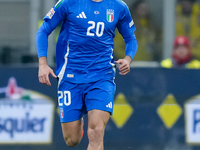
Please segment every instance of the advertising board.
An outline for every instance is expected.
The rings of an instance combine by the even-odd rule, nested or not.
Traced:
[[[54,104],[50,98],[37,92],[25,89],[17,86],[16,78],[11,77],[8,82],[8,86],[0,88],[0,92],[5,94],[5,98],[0,98],[0,144],[48,144],[52,142],[52,136],[54,113]]]

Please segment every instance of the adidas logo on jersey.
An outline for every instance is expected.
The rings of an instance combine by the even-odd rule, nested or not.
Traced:
[[[106,106],[107,108],[111,108],[112,110],[112,102],[111,102],[107,105]]]
[[[78,18],[87,18],[84,12],[80,13],[77,17]]]

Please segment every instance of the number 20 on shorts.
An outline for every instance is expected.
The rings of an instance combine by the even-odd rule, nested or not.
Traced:
[[[69,106],[71,103],[71,92],[69,91],[58,91],[58,96],[59,94],[58,98],[58,102],[59,106],[63,106],[64,103],[65,106]],[[64,99],[63,103],[60,102],[61,98],[62,100],[64,95]]]

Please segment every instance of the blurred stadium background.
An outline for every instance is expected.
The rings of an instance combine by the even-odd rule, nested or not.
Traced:
[[[146,0],[148,3],[155,36],[153,51],[149,52],[154,54],[151,59],[138,59],[133,61],[131,71],[126,77],[120,76],[117,70],[116,79],[117,86],[115,98],[114,114],[110,120],[106,128],[105,139],[105,150],[200,150],[200,138],[200,85],[199,70],[187,69],[166,69],[160,67],[160,61],[171,56],[173,45],[173,41],[176,36],[176,8],[178,4],[176,0]],[[44,17],[51,7],[55,5],[56,0],[0,0],[0,150],[58,150],[71,149],[66,146],[62,137],[57,108],[57,96],[56,91],[57,87],[57,83],[56,79],[51,78],[52,84],[51,88],[38,83],[37,74],[38,67],[35,35]],[[55,49],[56,39],[59,31],[58,27],[49,38],[48,64],[55,70]],[[85,133],[82,142],[73,150],[79,150],[86,149],[88,140]],[[124,0],[131,9],[136,0]],[[85,118],[85,131],[87,126],[87,115]],[[147,44],[146,49],[152,48],[151,44]],[[120,54],[114,57],[120,57]]]

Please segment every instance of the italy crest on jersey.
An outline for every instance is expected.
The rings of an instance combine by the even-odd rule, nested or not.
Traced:
[[[112,22],[114,21],[114,10],[110,9],[107,9],[107,21],[111,23]]]

